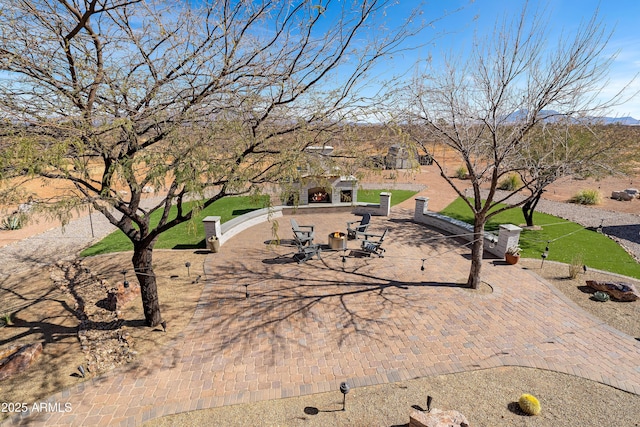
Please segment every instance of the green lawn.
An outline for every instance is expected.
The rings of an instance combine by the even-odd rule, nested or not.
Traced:
[[[194,221],[181,224],[161,234],[155,246],[159,249],[192,249],[205,247],[203,218],[211,215],[220,216],[223,223],[233,218],[256,209],[265,208],[268,204],[268,196],[253,197],[243,196],[239,197],[226,197],[215,202],[207,208],[199,212]],[[82,251],[81,256],[91,256],[100,254],[133,250],[133,245],[121,230],[117,230],[94,245]],[[155,212],[151,219],[152,226],[157,225],[160,217],[160,212]],[[174,206],[170,214],[172,218],[177,214],[177,210]],[[186,209],[190,209],[191,203],[186,203]]]
[[[581,256],[586,266],[632,277],[640,278],[640,264],[635,260],[615,242],[606,236],[595,231],[586,229],[575,223],[554,216],[536,212],[534,216],[534,224],[543,227],[541,231],[525,230],[521,233],[520,243],[523,257],[540,259],[548,241],[549,247],[548,260],[570,263],[575,256]],[[522,212],[518,207],[502,213],[491,219],[485,226],[486,231],[497,231],[500,224],[510,223],[518,225],[525,222]],[[462,199],[458,199],[439,213],[473,224],[473,215]]]
[[[390,190],[386,189],[374,190],[363,190],[359,189],[357,195],[357,201],[365,203],[379,203],[380,199],[380,192],[387,192],[391,193],[391,205],[394,206],[414,196],[418,192],[407,190]]]

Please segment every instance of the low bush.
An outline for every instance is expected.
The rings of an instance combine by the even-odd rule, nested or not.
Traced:
[[[583,270],[584,263],[584,259],[582,255],[578,254],[579,255],[574,255],[569,264],[569,278],[573,279],[577,278],[578,274]]]
[[[498,183],[498,188],[501,190],[510,191],[514,191],[518,189],[522,186],[522,182],[520,178],[517,174],[511,174]]]
[[[468,175],[468,172],[466,168],[467,167],[461,166],[455,171],[455,177],[459,179],[467,179]]]
[[[573,203],[588,205],[596,205],[602,202],[602,196],[599,190],[591,189],[585,189],[579,191],[571,200],[572,204]]]
[[[13,214],[3,219],[0,225],[0,229],[7,230],[16,230],[20,229],[24,226],[26,218],[23,214]]]

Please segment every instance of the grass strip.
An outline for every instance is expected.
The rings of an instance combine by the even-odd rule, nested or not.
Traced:
[[[539,230],[523,230],[520,237],[520,245],[523,257],[540,259],[547,245],[549,250],[547,259],[570,264],[573,260],[581,257],[583,264],[589,267],[636,278],[640,278],[640,264],[633,259],[621,246],[607,236],[570,221],[552,215],[536,212],[534,216],[534,224],[543,228]],[[524,223],[524,217],[520,209],[516,208],[498,214],[485,224],[485,231],[497,231],[500,224],[512,224],[519,225]],[[472,224],[473,220],[473,213],[462,199],[459,198],[439,213]]]

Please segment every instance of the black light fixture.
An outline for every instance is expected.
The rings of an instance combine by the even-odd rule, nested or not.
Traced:
[[[187,261],[185,264],[186,269],[187,267],[188,277],[190,277],[190,269],[189,271],[191,264],[191,263]]]
[[[340,391],[343,395],[343,406],[342,411],[345,411],[346,409],[346,394],[350,391],[350,387],[346,382],[342,382],[340,385]]]
[[[426,259],[423,258],[422,260],[421,271],[425,272],[423,271],[425,271],[425,266],[424,264]]]
[[[249,284],[245,284],[244,287],[245,285],[245,298],[248,299],[249,297],[248,288]]]
[[[427,412],[430,412],[431,408],[432,400],[433,400],[432,396],[428,395],[427,398]]]
[[[541,269],[543,266],[545,261],[548,256],[549,249],[549,245],[550,241],[548,241],[544,251],[541,255],[542,260],[541,265]]]
[[[123,285],[126,289],[127,288],[129,287],[129,283],[126,278],[127,270],[122,270],[121,273],[123,276]]]

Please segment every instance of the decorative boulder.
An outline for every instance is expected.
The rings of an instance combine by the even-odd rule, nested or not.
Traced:
[[[469,427],[469,423],[465,416],[459,412],[454,410],[447,410],[445,411],[433,408],[430,412],[425,412],[417,410],[413,410],[410,416],[410,420],[409,427]]]
[[[587,280],[586,283],[589,287],[598,291],[602,291],[608,294],[613,298],[619,301],[635,301],[640,299],[640,295],[634,285],[621,282],[609,282],[603,281]]]
[[[634,197],[634,196],[624,191],[613,191],[611,194],[611,199],[613,199],[621,201],[631,201]]]
[[[37,358],[41,354],[43,349],[41,343],[34,343],[21,346],[12,346],[0,352],[2,356],[0,359],[0,381],[1,381],[27,369]]]

